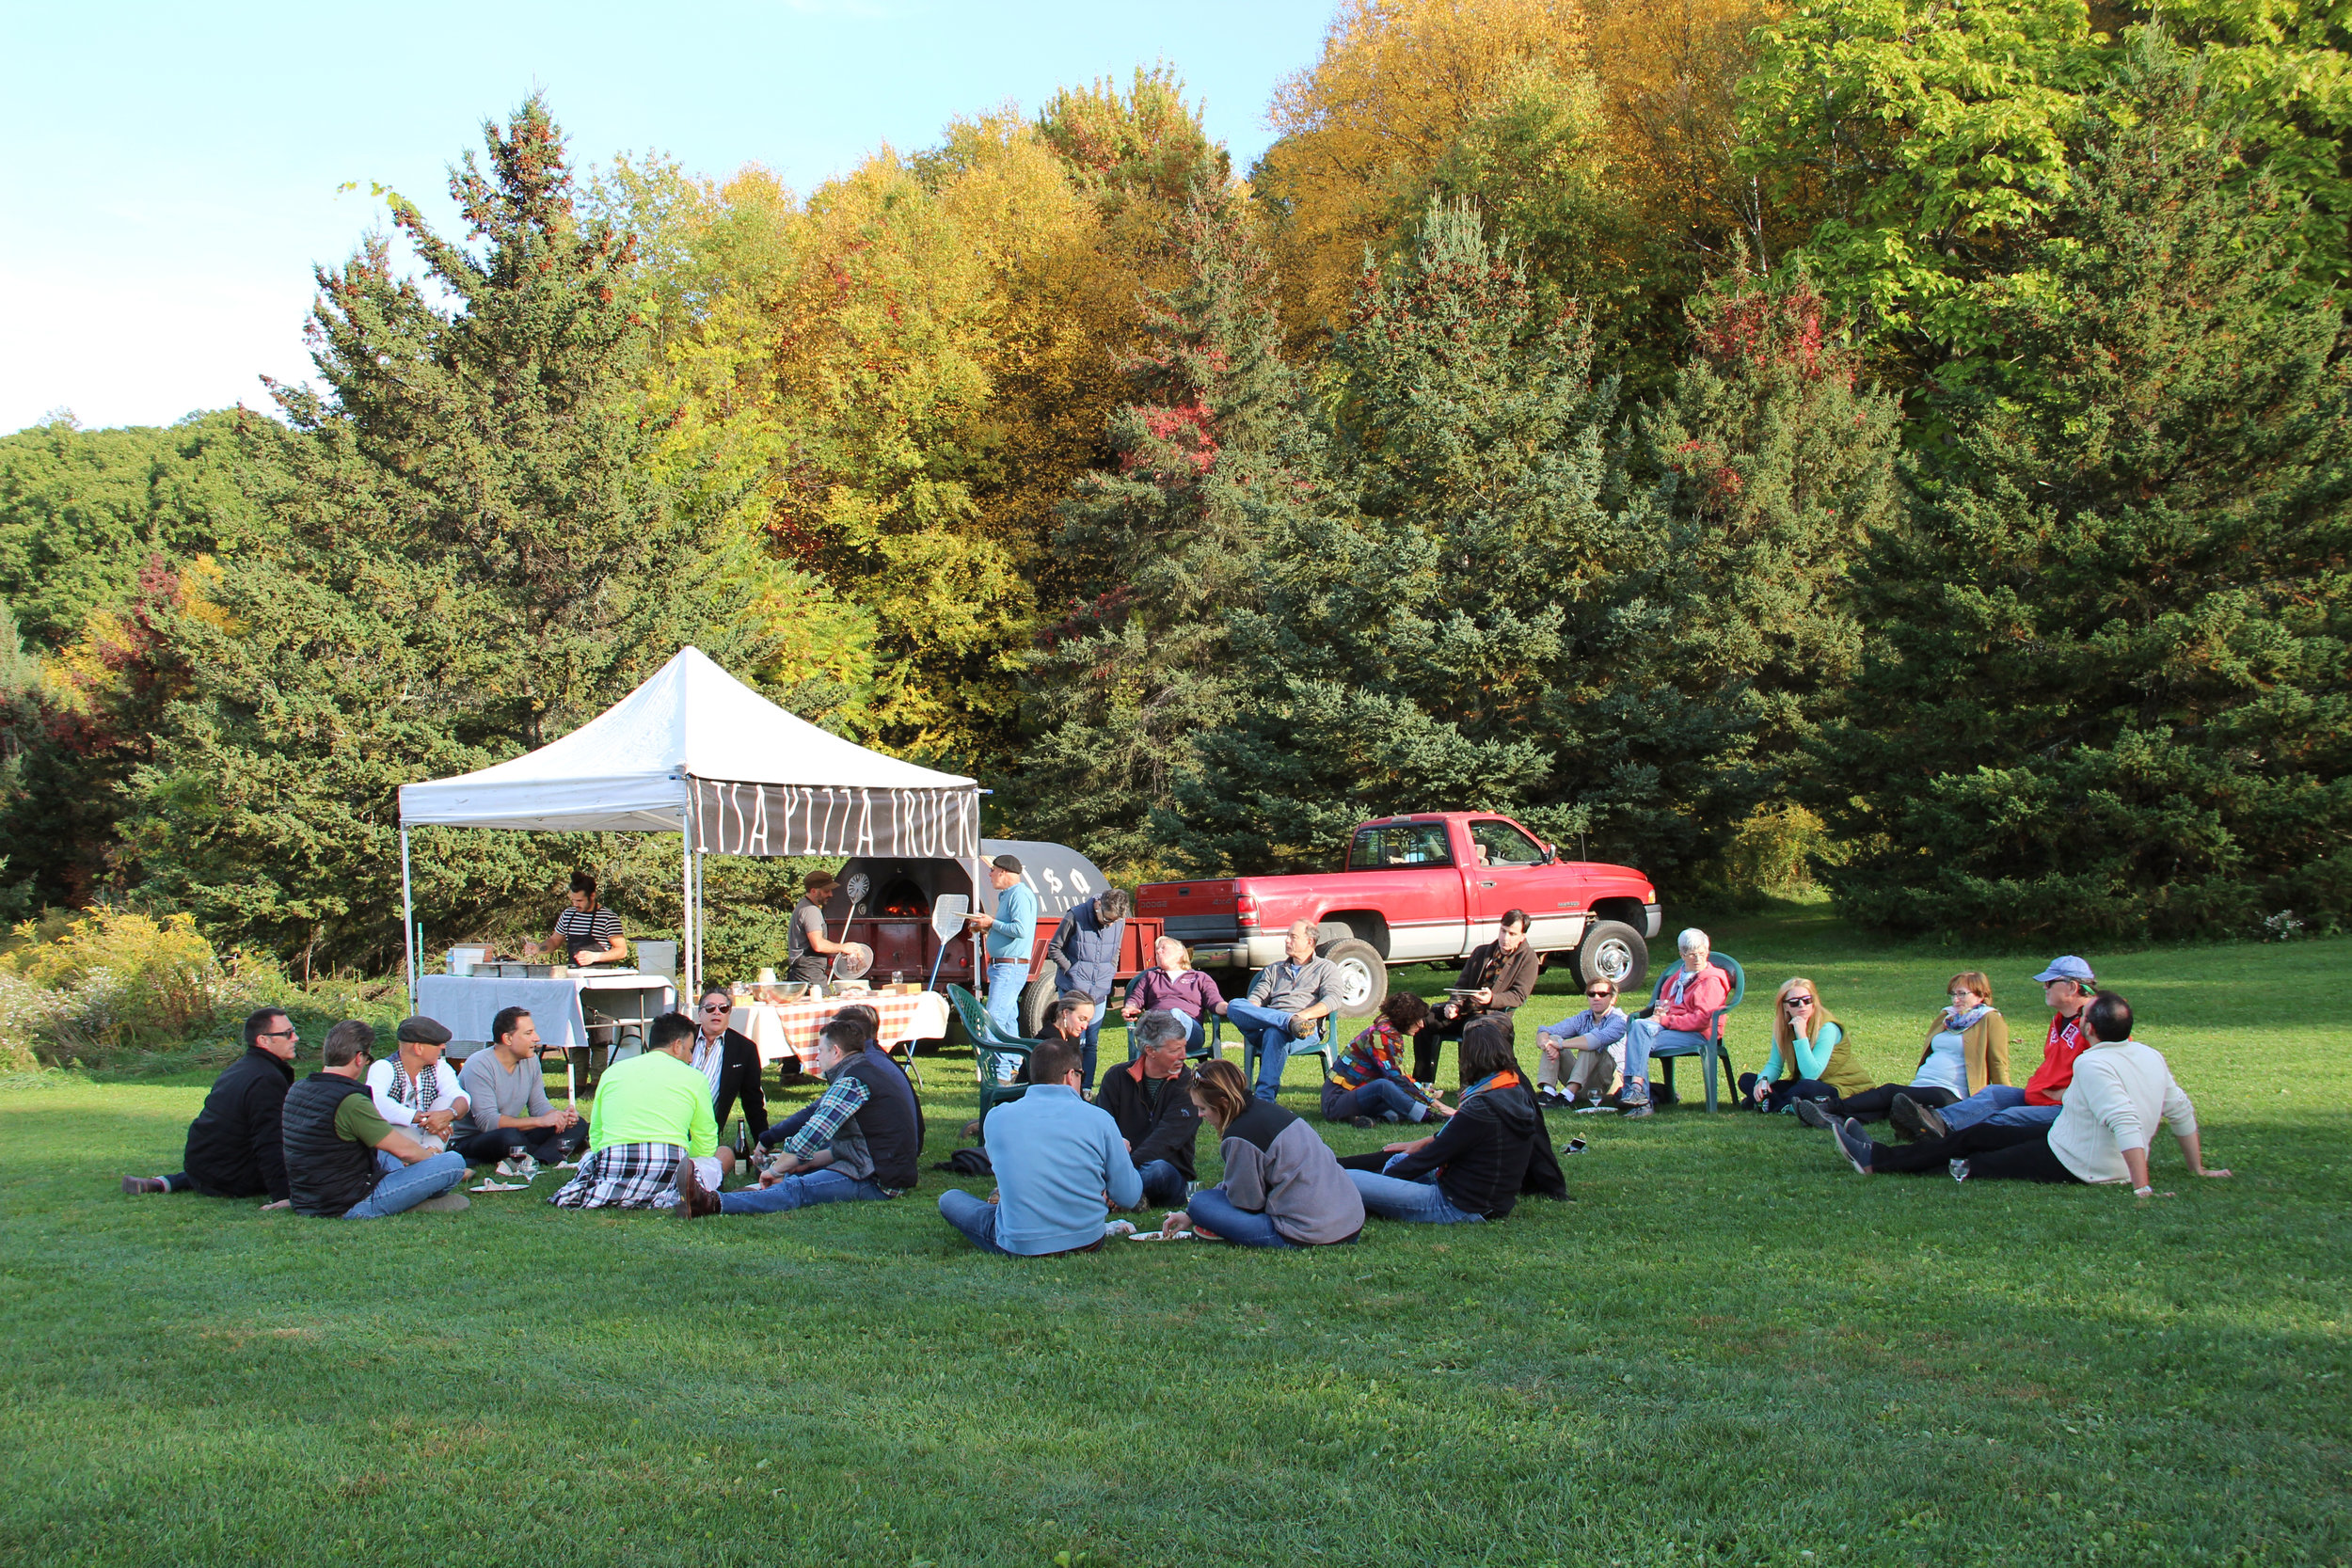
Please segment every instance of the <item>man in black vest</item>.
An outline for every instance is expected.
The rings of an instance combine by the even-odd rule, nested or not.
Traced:
[[[467,1175],[466,1161],[453,1150],[431,1154],[406,1132],[389,1125],[377,1111],[364,1081],[375,1039],[371,1025],[348,1020],[330,1030],[323,1051],[324,1068],[287,1091],[282,1111],[284,1156],[294,1209],[305,1215],[358,1219],[385,1217],[411,1209],[463,1210],[470,1203],[464,1194],[451,1192]]]
[[[757,1188],[719,1194],[707,1191],[682,1175],[680,1213],[690,1218],[717,1213],[746,1214],[772,1213],[821,1203],[897,1197],[915,1186],[924,1132],[920,1110],[903,1069],[873,1043],[864,1021],[838,1015],[820,1032],[817,1066],[829,1085],[817,1101],[770,1129],[762,1143],[779,1150]]]
[[[281,1143],[280,1112],[294,1076],[290,1064],[298,1048],[298,1036],[286,1012],[273,1007],[255,1011],[243,1022],[244,1054],[216,1079],[188,1132],[182,1171],[167,1176],[121,1178],[125,1194],[154,1194],[192,1191],[214,1197],[248,1198],[267,1195],[271,1208],[286,1208],[289,1191]]]

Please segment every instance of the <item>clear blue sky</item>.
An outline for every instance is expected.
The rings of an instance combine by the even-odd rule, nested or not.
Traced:
[[[1243,170],[1265,146],[1264,108],[1276,82],[1315,57],[1332,0],[1191,0],[1187,5],[954,3],[950,0],[750,0],[675,7],[425,1],[386,8],[279,3],[72,5],[0,0],[0,56],[8,66],[0,126],[0,432],[67,406],[87,426],[168,422],[196,408],[264,403],[257,374],[299,380],[310,371],[299,336],[314,262],[340,261],[381,213],[367,183],[389,184],[445,218],[444,166],[480,140],[480,122],[544,88],[580,165],[657,149],[708,175],[763,163],[803,193],[884,141],[910,150],[931,143],[948,119],[1009,101],[1033,111],[1056,87],[1168,59]]]

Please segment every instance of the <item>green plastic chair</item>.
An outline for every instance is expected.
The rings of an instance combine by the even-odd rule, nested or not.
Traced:
[[[1029,1085],[1026,1082],[1004,1084],[989,1071],[993,1056],[1017,1057],[1025,1073],[1032,1053],[1042,1041],[1006,1036],[996,1029],[978,999],[961,986],[951,984],[946,990],[952,1007],[973,1041],[978,1095],[981,1141],[985,1142],[985,1118],[994,1105],[1021,1099]]]
[[[1724,1039],[1725,1015],[1744,999],[1744,971],[1737,960],[1724,955],[1710,953],[1709,963],[1728,973],[1733,986],[1724,1005],[1713,1012],[1706,1034],[1713,1049],[1680,1043],[1655,1049],[1651,1053],[1652,1059],[1665,1062],[1664,1086],[1670,1095],[1674,1090],[1675,1057],[1697,1054],[1703,1062],[1707,1109],[1711,1112],[1719,1109],[1717,1067],[1720,1062],[1724,1083],[1727,1085],[1737,1080]],[[1684,969],[1679,958],[1658,977],[1648,1008],[1637,1017],[1653,1015],[1666,983]]]
[[[1316,1021],[1316,1031],[1306,1037],[1295,1037],[1288,1042],[1286,1059],[1310,1054],[1319,1057],[1324,1072],[1317,1085],[1328,1080],[1336,1066],[1337,1052],[1334,1018],[1329,1014]],[[1245,1081],[1254,1088],[1257,1082],[1257,1062],[1261,1052],[1258,1040],[1245,1034],[1242,1070]],[[1211,1049],[1221,1055],[1221,1027],[1225,1020],[1219,1015],[1208,1034]]]

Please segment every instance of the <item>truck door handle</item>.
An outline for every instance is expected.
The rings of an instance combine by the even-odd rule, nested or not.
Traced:
[[[1497,885],[1495,881],[1491,880],[1482,880],[1477,884],[1483,888],[1492,888]]]

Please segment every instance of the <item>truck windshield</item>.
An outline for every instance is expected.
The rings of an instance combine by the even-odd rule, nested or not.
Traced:
[[[1367,870],[1404,866],[1445,866],[1453,863],[1443,823],[1406,823],[1361,828],[1353,840],[1347,863],[1350,870]]]
[[[1472,822],[1470,829],[1472,840],[1480,852],[1480,863],[1496,865],[1533,865],[1542,863],[1543,851],[1537,843],[1514,825],[1499,820]]]

